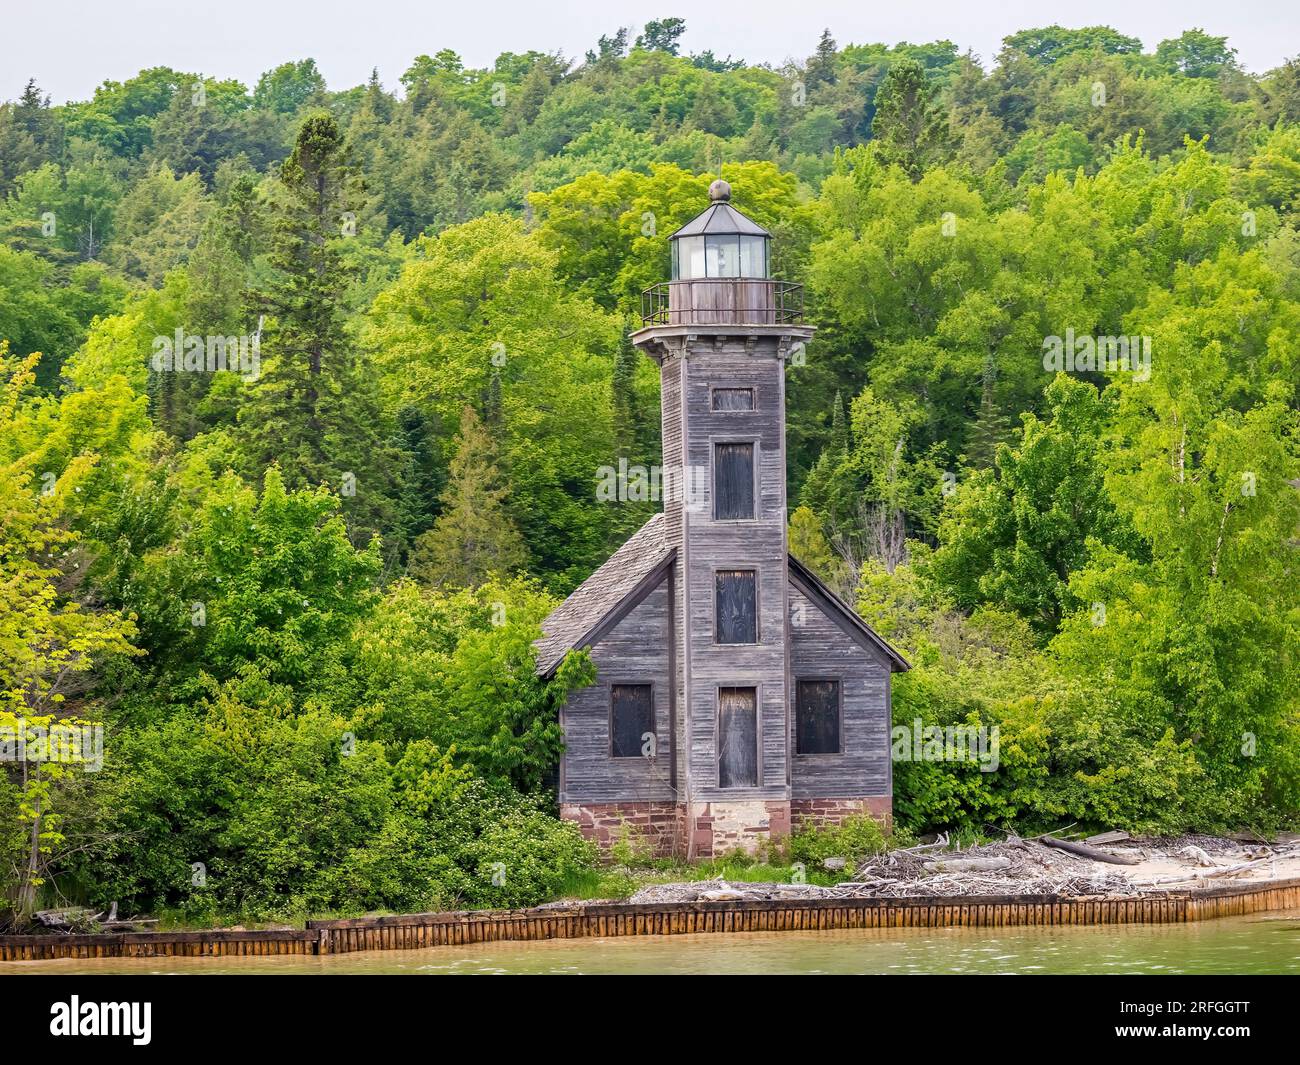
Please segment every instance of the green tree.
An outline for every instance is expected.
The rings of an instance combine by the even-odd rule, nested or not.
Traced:
[[[1155,53],[1156,60],[1168,70],[1194,78],[1216,77],[1221,71],[1235,67],[1236,49],[1227,47],[1227,38],[1210,36],[1200,29],[1189,29],[1176,38],[1160,41]]]
[[[1089,544],[1103,544],[1139,557],[1143,551],[1132,529],[1117,512],[1104,487],[1106,456],[1105,434],[1111,418],[1110,405],[1092,385],[1061,374],[1046,389],[1049,416],[1043,420],[1027,413],[1012,443],[999,447],[993,469],[978,470],[953,488],[938,529],[939,541],[929,572],[955,604],[968,611],[987,603],[1009,608],[1026,618],[1041,634],[1052,635],[1069,609],[1078,607],[1068,594],[1069,579],[1089,559]]]
[[[676,56],[679,49],[679,40],[686,28],[685,21],[679,18],[668,18],[660,20],[652,20],[646,23],[641,34],[636,40],[636,47],[651,51],[656,51]]]
[[[285,114],[294,114],[309,104],[317,102],[324,93],[326,84],[313,59],[308,58],[300,61],[283,63],[261,75],[253,93],[253,106]]]
[[[873,138],[884,159],[901,167],[916,182],[925,170],[946,158],[951,148],[947,116],[921,64],[913,59],[900,59],[892,65],[876,97],[876,108],[871,127]]]
[[[273,233],[269,276],[253,303],[268,316],[262,338],[261,374],[238,414],[245,466],[256,471],[278,461],[290,486],[329,484],[343,492],[359,539],[363,541],[388,522],[396,492],[394,455],[385,447],[373,380],[362,372],[342,315],[351,278],[345,259],[346,242],[352,238],[361,189],[336,121],[324,113],[304,120],[293,151],[282,166],[270,207]]]
[[[441,501],[441,513],[430,530],[417,540],[410,568],[413,575],[434,584],[469,588],[482,582],[491,573],[505,574],[523,564],[527,556],[523,541],[506,508],[509,487],[497,466],[493,442],[471,407],[466,407],[462,414],[455,455],[451,463],[447,486]]]
[[[98,456],[80,453],[56,470],[45,469],[47,457],[41,450],[17,452],[16,446],[24,434],[24,392],[32,386],[38,353],[17,362],[9,358],[7,345],[0,341],[0,371],[5,381],[0,403],[0,584],[6,592],[0,599],[0,721],[7,747],[20,737],[33,743],[30,751],[41,751],[42,735],[61,728],[98,726],[86,716],[94,710],[84,702],[107,658],[137,653],[131,642],[136,630],[132,618],[114,611],[90,609],[71,592],[76,583],[67,569],[75,534],[67,526],[72,503]],[[7,828],[5,863],[12,862],[13,874],[4,877],[20,917],[30,917],[56,850],[64,840],[63,793],[77,788],[77,777],[91,753],[79,742],[72,756],[5,761],[0,800],[5,825],[23,827],[20,847]]]

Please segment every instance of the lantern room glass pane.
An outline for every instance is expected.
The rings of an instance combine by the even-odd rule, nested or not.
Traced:
[[[698,279],[705,277],[705,256],[703,236],[677,238],[674,242],[674,278],[680,280]]]
[[[740,241],[740,271],[739,276],[749,278],[764,278],[768,276],[766,260],[766,251],[767,239],[760,236],[741,236]]]
[[[727,278],[740,276],[740,239],[738,235],[706,236],[706,276],[710,278]]]

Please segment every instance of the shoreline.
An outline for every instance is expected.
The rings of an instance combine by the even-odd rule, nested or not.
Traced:
[[[157,932],[0,936],[0,961],[32,961],[73,958],[316,955],[375,950],[400,950],[490,942],[705,933],[805,931],[862,928],[916,928],[1188,923],[1300,906],[1299,878],[1152,892],[1123,897],[1011,895],[708,901],[645,904],[623,903],[563,904],[514,910],[461,911],[305,922],[305,929],[243,931]]]

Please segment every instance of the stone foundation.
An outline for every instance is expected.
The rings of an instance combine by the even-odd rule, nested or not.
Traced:
[[[711,802],[695,804],[695,854],[700,858],[716,857],[736,849],[754,853],[762,843],[789,835],[791,825],[790,802],[785,800],[751,800],[731,802]]]
[[[846,817],[864,814],[870,814],[880,822],[887,832],[892,822],[892,797],[887,795],[861,798],[813,798],[795,799],[790,802],[790,813],[793,830],[797,831],[808,825],[819,828],[840,824]]]
[[[887,831],[892,819],[892,799],[888,795],[859,798],[828,798],[695,803],[694,810],[694,854],[700,858],[718,857],[737,848],[753,854],[762,844],[788,835],[808,825],[821,828],[841,823],[848,816],[866,814],[874,816]],[[685,805],[664,801],[631,801],[618,803],[560,804],[561,817],[576,822],[584,836],[606,852],[625,837],[637,853],[656,857],[685,856],[687,850]]]
[[[659,858],[685,853],[685,822],[684,807],[671,801],[632,801],[619,803],[560,804],[560,814],[562,818],[576,822],[584,837],[594,842],[605,852],[625,836],[638,854],[644,849]]]

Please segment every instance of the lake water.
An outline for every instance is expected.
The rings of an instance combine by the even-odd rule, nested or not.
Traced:
[[[0,974],[100,973],[513,974],[865,974],[985,973],[990,974],[1142,973],[1235,974],[1300,973],[1300,911],[1282,911],[1189,924],[981,929],[892,929],[783,933],[751,933],[543,941],[305,957],[68,960],[0,963]]]

